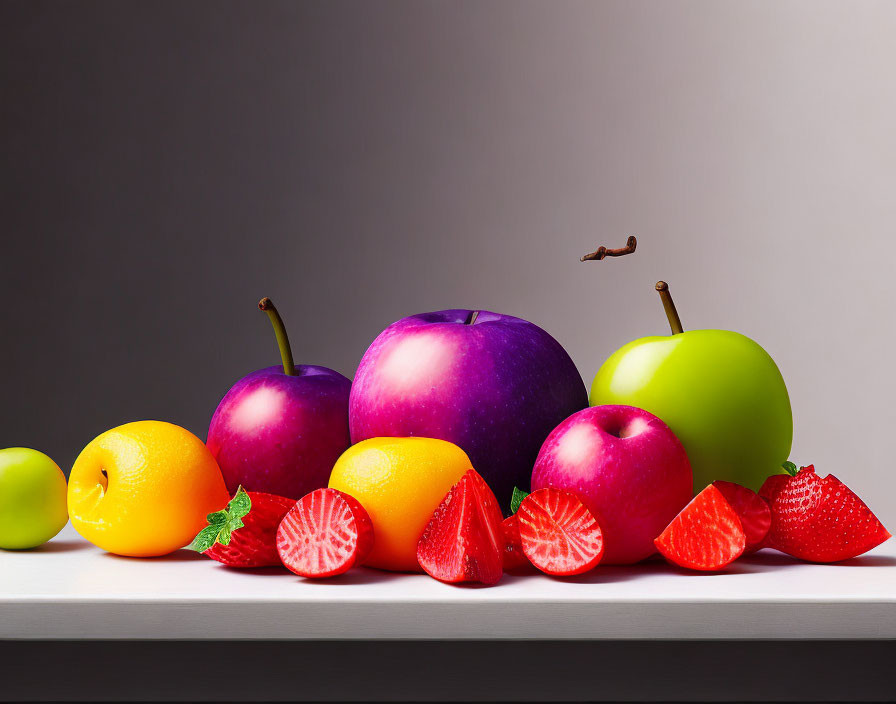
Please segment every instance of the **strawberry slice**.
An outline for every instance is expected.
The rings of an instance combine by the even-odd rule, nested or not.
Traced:
[[[890,534],[864,502],[834,475],[819,477],[811,465],[803,468],[776,493],[771,504],[772,521],[769,537],[770,544],[777,549],[790,555],[804,560],[823,563],[840,561],[858,556],[879,545],[889,538]]]
[[[761,547],[768,532],[771,522],[771,513],[767,502],[755,492],[747,488],[732,482],[719,480],[712,483],[722,494],[735,511],[740,519],[745,535],[746,544],[744,554],[757,551]]]
[[[522,501],[517,513],[521,542],[525,555],[531,563],[541,571],[551,575],[564,576],[576,575],[589,571],[600,562],[604,551],[604,543],[601,529],[595,517],[575,495],[567,491],[551,488],[544,488],[531,493]]]
[[[518,518],[515,514],[503,520],[502,525],[502,529],[504,537],[503,564],[504,571],[510,571],[531,565],[523,550],[519,528]]]
[[[365,560],[372,548],[374,537],[372,524],[368,514],[358,501],[346,493],[330,488],[320,488],[306,495],[296,503],[280,524],[276,537],[276,546],[283,564],[291,571],[303,577],[314,578],[332,577],[343,573]]]
[[[423,570],[436,579],[447,583],[476,582],[493,585],[502,577],[504,538],[502,528],[502,518],[495,496],[480,475],[471,468],[448,492],[433,514],[417,546],[417,559]]]
[[[207,518],[209,525],[200,532],[188,547],[228,566],[243,568],[270,566],[280,566],[281,562],[276,547],[276,533],[281,520],[296,502],[291,498],[259,492],[247,492],[240,486],[225,509],[209,514]]]
[[[654,541],[659,552],[669,561],[679,566],[702,571],[714,571],[724,568],[744,552],[746,541],[745,533],[737,513],[719,489],[713,485],[709,485],[690,502]]]

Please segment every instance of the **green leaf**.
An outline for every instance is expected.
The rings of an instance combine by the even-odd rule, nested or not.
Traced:
[[[233,498],[229,501],[226,509],[208,514],[207,519],[209,524],[196,536],[188,548],[200,552],[204,552],[212,547],[216,542],[226,546],[230,542],[233,532],[244,526],[242,519],[251,511],[251,499],[244,489],[240,486]]]
[[[212,547],[216,540],[218,533],[218,527],[211,525],[203,529],[194,539],[187,549],[203,552]]]
[[[785,461],[782,466],[785,471],[791,476],[795,476],[798,472],[797,466],[793,462]]]
[[[207,515],[207,520],[210,525],[221,525],[227,522],[227,511],[222,510],[222,511],[215,512]]]
[[[517,487],[514,487],[510,504],[510,509],[512,514],[515,514],[518,510],[521,503],[529,494],[523,491]]]

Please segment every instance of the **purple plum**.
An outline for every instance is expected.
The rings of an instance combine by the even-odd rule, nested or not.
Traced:
[[[460,446],[469,456],[474,468],[486,479],[501,504],[507,508],[514,485],[528,490],[532,468],[542,442],[559,422],[588,404],[584,383],[569,355],[557,341],[538,326],[518,318],[487,311],[447,310],[410,316],[392,324],[377,337],[363,356],[352,387],[349,413],[352,442],[379,436],[419,436],[447,440]]]
[[[208,434],[207,446],[216,458],[228,488],[232,495],[241,484],[245,490],[269,493],[295,499],[327,485],[331,470],[337,459],[349,446],[348,405],[351,381],[330,368],[312,365],[294,365],[288,339],[281,319],[270,299],[265,298],[258,304],[270,317],[276,333],[283,364],[258,370],[239,380],[225,395],[212,417]]]

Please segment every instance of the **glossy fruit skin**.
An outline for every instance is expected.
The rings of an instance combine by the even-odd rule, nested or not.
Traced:
[[[234,385],[223,398],[211,419],[207,444],[219,465],[229,491],[233,494],[241,484],[246,491],[257,491],[298,499],[313,490],[326,485],[335,460],[350,446],[348,423],[348,402],[351,383],[346,377],[328,368],[314,365],[296,365],[296,376],[287,376],[281,366],[268,367],[249,374]]]
[[[247,492],[251,502],[251,508],[248,514],[242,517],[243,526],[232,532],[229,544],[216,543],[202,554],[230,567],[249,568],[282,565],[276,543],[277,531],[284,517],[296,503],[293,499],[261,492]]]
[[[359,501],[369,514],[374,528],[374,545],[365,565],[395,571],[420,572],[417,560],[417,544],[434,511],[447,493],[471,467],[470,459],[459,447],[443,440],[424,438],[373,438],[352,446],[337,460],[330,477],[329,486],[349,494]]]
[[[743,554],[746,544],[746,538],[738,514],[716,487],[711,484],[697,495],[656,539],[657,550],[668,560],[679,566],[699,571],[716,571],[722,569]]]
[[[722,330],[694,330],[675,335],[642,338],[625,345],[608,358],[598,372],[591,387],[590,405],[626,404],[645,409],[665,421],[686,448],[694,474],[694,491],[698,492],[717,478],[758,490],[766,476],[778,470],[789,455],[792,441],[792,417],[789,397],[781,374],[771,357],[754,341],[738,333]]]
[[[327,578],[342,574],[365,560],[373,546],[374,536],[372,523],[367,512],[358,501],[346,493],[330,488],[320,488],[301,498],[286,515],[280,525],[276,537],[276,546],[282,563],[294,573],[307,578]]]
[[[532,567],[523,550],[519,529],[519,525],[517,513],[506,518],[502,522],[502,530],[504,537],[504,549],[502,554],[503,560],[503,569],[505,572],[510,571],[520,570],[527,567]]]
[[[864,502],[834,475],[820,477],[811,466],[801,468],[797,475],[784,484],[774,496],[770,506],[772,519],[768,542],[771,547],[803,560],[822,563],[836,562],[859,556],[886,541],[891,535]]]
[[[751,553],[759,549],[763,544],[768,534],[771,522],[771,514],[768,503],[755,492],[745,487],[729,482],[718,480],[711,485],[719,490],[738,515],[744,531],[746,540],[745,553]]]
[[[481,310],[474,324],[464,324],[471,316],[471,310],[446,310],[404,318],[391,325],[374,340],[362,359],[353,383],[350,405],[350,423],[353,443],[376,436],[414,436],[438,438],[458,444],[469,456],[478,472],[484,477],[506,510],[514,485],[527,490],[531,468],[543,440],[560,421],[588,405],[584,382],[566,351],[546,331],[523,319]]]
[[[30,549],[43,544],[52,538],[64,527],[68,520],[66,497],[67,491],[65,476],[52,459],[37,450],[16,447],[0,449],[0,548],[10,550]]]
[[[595,517],[580,499],[571,492],[550,488],[535,490],[523,500],[516,515],[519,522],[519,533],[524,554],[531,563],[544,573],[557,576],[571,576],[588,572],[599,564],[604,554],[604,543],[601,529]]]
[[[778,492],[780,492],[792,478],[790,474],[773,474],[766,478],[759,490],[758,495],[763,498],[770,506]]]
[[[76,459],[69,478],[68,504],[73,526],[86,539],[106,551],[124,556],[147,557],[164,555],[187,545],[206,525],[206,515],[227,505],[230,496],[214,458],[202,441],[185,429],[166,422],[149,420],[129,423],[104,432],[88,444]],[[105,468],[108,478],[101,473]]]
[[[435,579],[448,583],[478,582],[487,585],[498,583],[503,573],[503,560],[504,538],[501,513],[495,496],[485,481],[476,471],[471,469],[452,487],[434,512],[423,533],[417,547],[417,559],[422,569]]]
[[[653,540],[691,499],[693,481],[688,458],[681,444],[665,423],[644,410],[627,406],[600,406],[582,410],[562,422],[547,438],[537,458],[532,475],[532,491],[551,487],[571,492],[583,501],[599,522],[605,543],[604,564],[630,564],[644,559],[655,552]]]

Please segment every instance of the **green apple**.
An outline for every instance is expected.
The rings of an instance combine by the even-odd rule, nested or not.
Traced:
[[[696,493],[715,480],[727,480],[758,490],[765,477],[779,472],[790,453],[792,438],[792,415],[789,397],[781,373],[768,353],[756,342],[739,333],[723,330],[697,330],[684,333],[666,284],[660,281],[657,286],[673,331],[671,336],[645,337],[629,343],[611,355],[599,370],[592,385],[589,399],[590,405],[621,404],[642,408],[661,418],[673,430],[684,446],[692,466]]]
[[[67,489],[65,476],[53,460],[41,452],[26,448],[0,448],[0,549],[30,549],[51,540],[68,522],[67,504]]]

